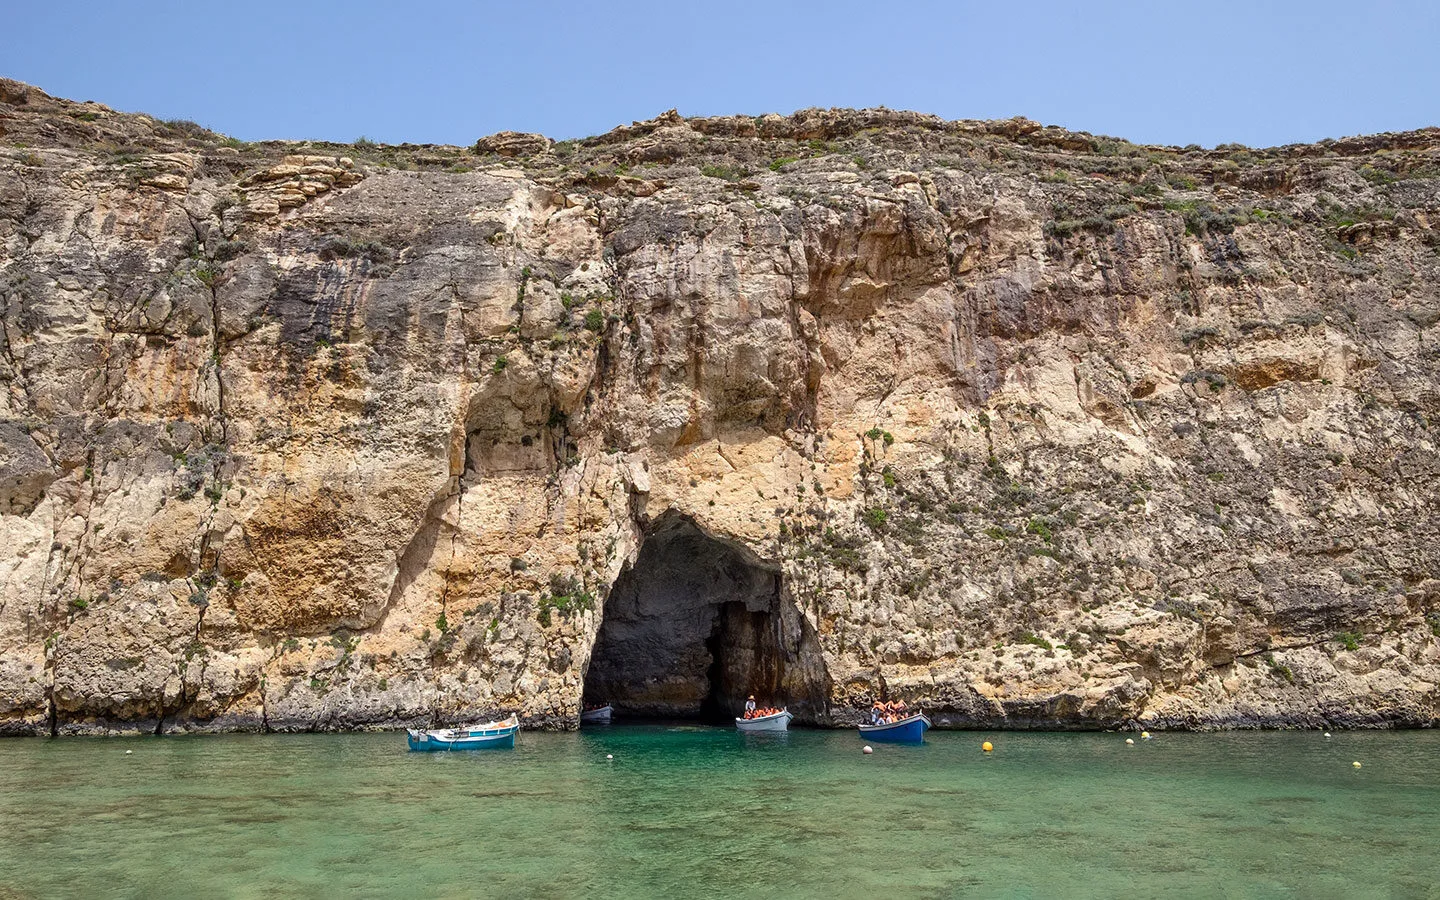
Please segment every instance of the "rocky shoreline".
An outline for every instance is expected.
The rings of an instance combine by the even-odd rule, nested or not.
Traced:
[[[876,698],[901,698],[966,728],[1431,728],[1440,716],[1440,128],[1263,149],[1144,146],[1019,120],[953,122],[892,110],[806,110],[790,116],[660,117],[579,141],[501,133],[469,147],[236,141],[194,126],[67,101],[0,79],[0,735],[389,729],[519,712],[527,728],[574,728],[583,697],[608,697],[635,714],[701,716],[756,692],[788,702],[801,724],[848,725]]]

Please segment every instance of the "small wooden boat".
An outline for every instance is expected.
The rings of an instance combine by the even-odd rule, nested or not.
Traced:
[[[407,729],[408,746],[411,751],[467,750],[513,748],[519,727],[518,717],[512,716],[506,719],[483,724],[452,729],[428,730]]]
[[[878,741],[919,743],[924,741],[924,732],[931,727],[931,722],[924,714],[916,713],[894,722],[883,724],[858,726],[861,736]]]
[[[608,704],[599,708],[582,711],[580,717],[581,724],[610,724],[612,719],[613,707]]]
[[[786,708],[776,713],[747,719],[738,717],[735,720],[737,730],[741,732],[781,732],[788,731],[788,724],[793,719],[793,715]]]

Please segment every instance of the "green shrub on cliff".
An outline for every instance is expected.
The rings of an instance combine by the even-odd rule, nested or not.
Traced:
[[[744,172],[738,168],[722,165],[707,164],[701,166],[701,174],[707,177],[715,178],[730,181],[737,181],[744,177]]]
[[[562,617],[567,618],[580,611],[587,611],[594,608],[595,599],[593,595],[584,589],[583,583],[576,576],[553,573],[550,577],[550,593],[541,598],[538,605],[537,619],[543,627],[549,627],[552,622],[551,612],[558,612]]]
[[[1026,531],[1039,537],[1047,543],[1053,543],[1053,531],[1050,523],[1043,518],[1036,517],[1027,522]]]
[[[868,572],[868,564],[859,552],[861,540],[842,535],[833,528],[827,527],[823,535],[824,540],[823,553],[835,567],[845,571],[863,574]]]
[[[1238,226],[1248,223],[1251,219],[1248,214],[1237,208],[1219,210],[1208,203],[1190,200],[1168,202],[1163,205],[1167,210],[1180,213],[1183,219],[1186,233],[1201,238],[1217,234],[1229,234]]]
[[[1295,675],[1289,666],[1276,660],[1272,653],[1266,653],[1261,657],[1270,669],[1271,673],[1283,679],[1289,683],[1294,683],[1295,679]]]

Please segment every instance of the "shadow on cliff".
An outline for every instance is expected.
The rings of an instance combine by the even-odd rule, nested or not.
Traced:
[[[800,722],[828,722],[829,678],[815,630],[788,599],[780,572],[740,546],[706,534],[688,517],[673,513],[660,517],[650,528],[635,563],[620,575],[607,601],[585,679],[585,702],[610,702],[622,716],[694,718],[725,725],[742,709],[746,697],[752,693],[762,705],[788,706]]]

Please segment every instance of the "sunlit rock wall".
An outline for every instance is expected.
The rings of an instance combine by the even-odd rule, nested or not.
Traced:
[[[676,515],[780,577],[783,612],[813,632],[806,684],[828,684],[816,721],[850,723],[877,697],[901,697],[947,724],[1021,727],[1423,725],[1436,722],[1440,661],[1437,426],[1440,405],[1440,136],[1434,130],[1268,150],[1144,147],[1024,122],[957,122],[880,110],[687,120],[671,114],[578,143],[507,134],[470,148],[234,142],[185,123],[162,123],[0,82],[0,731],[15,733],[396,727],[518,711],[531,726],[572,727],[609,592],[661,517]]]

